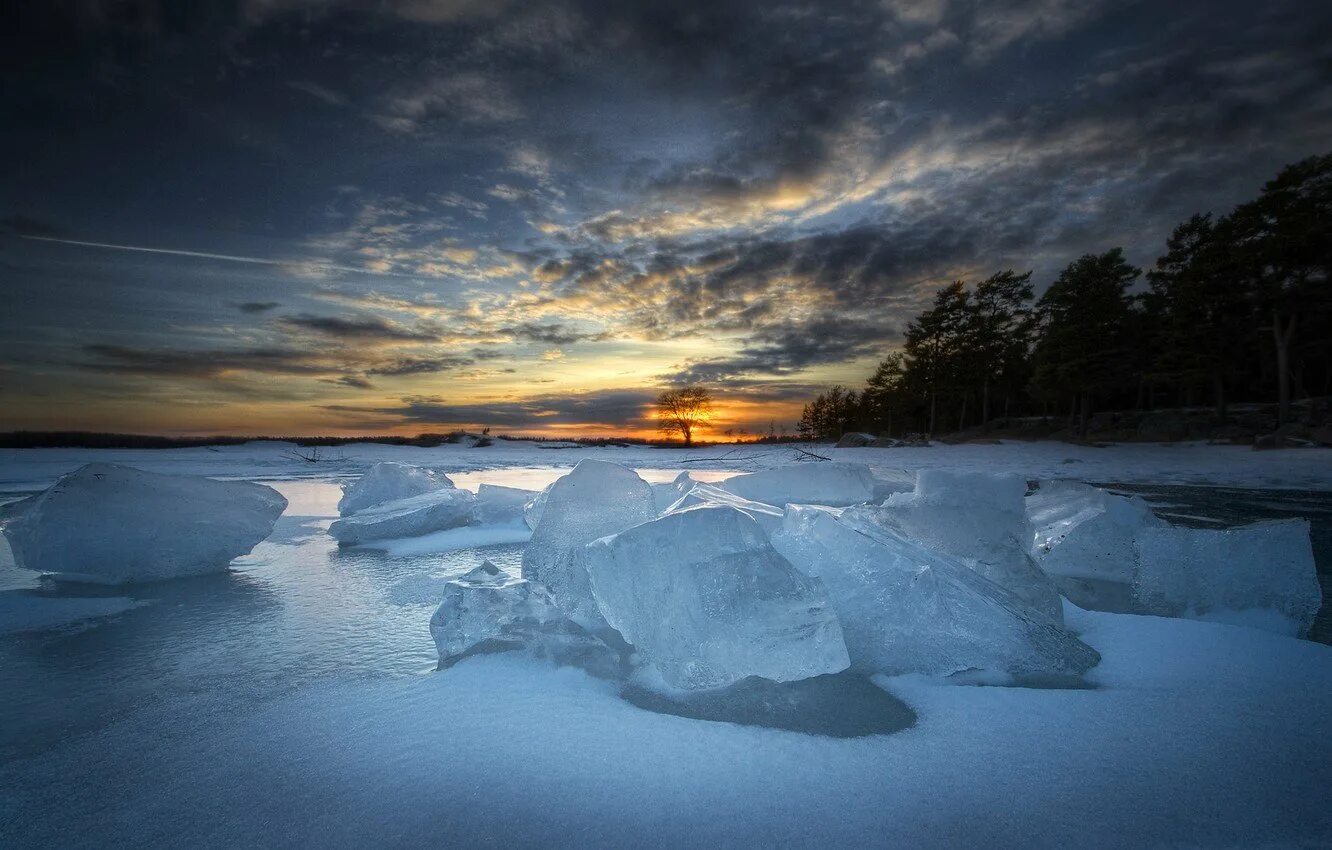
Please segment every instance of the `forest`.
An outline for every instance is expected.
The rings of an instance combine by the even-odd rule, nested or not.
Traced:
[[[957,280],[938,291],[931,306],[908,323],[902,348],[887,355],[861,388],[832,387],[807,404],[797,428],[806,439],[833,439],[855,430],[888,437],[1011,429],[1017,421],[1033,418],[1080,439],[1108,426],[1096,414],[1205,407],[1218,427],[1232,421],[1235,405],[1260,403],[1276,432],[1321,424],[1332,392],[1332,283],[1332,153],[1286,166],[1256,197],[1222,216],[1198,213],[1175,227],[1154,267],[1144,271],[1128,263],[1120,247],[1085,255],[1068,263],[1037,299],[1031,273],[1002,270],[979,282]]]

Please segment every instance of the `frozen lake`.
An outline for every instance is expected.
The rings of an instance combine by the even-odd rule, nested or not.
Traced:
[[[401,556],[373,549],[339,548],[326,533],[340,492],[333,480],[304,479],[272,482],[291,502],[272,535],[229,574],[126,588],[61,587],[59,595],[129,597],[143,604],[113,618],[55,631],[0,635],[0,843],[7,847],[131,844],[250,845],[689,844],[763,845],[1013,843],[1324,843],[1332,833],[1332,648],[1218,624],[1072,611],[1069,621],[1105,658],[1080,691],[952,686],[912,677],[843,684],[806,704],[830,730],[858,730],[843,738],[673,716],[646,699],[626,700],[614,685],[509,655],[470,659],[440,674],[427,624],[445,582],[487,559],[516,571],[522,543]],[[1172,521],[1215,524],[1294,515],[1310,517],[1326,596],[1332,493],[1228,490],[1168,485],[1116,485],[1143,493]],[[453,474],[464,488],[487,482],[538,489],[562,472],[547,465]],[[0,551],[0,584],[8,593],[35,584]],[[645,467],[648,480],[667,481],[680,470]],[[731,471],[714,468],[694,476],[716,481]],[[1328,639],[1326,606],[1318,625]]]

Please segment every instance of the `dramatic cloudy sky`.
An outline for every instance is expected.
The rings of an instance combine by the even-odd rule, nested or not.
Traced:
[[[524,2],[500,0],[237,0],[230,2],[47,0],[9,11],[0,38],[0,157],[0,428],[64,428],[174,433],[417,432],[462,424],[513,432],[620,433],[644,427],[645,401],[670,382],[707,381],[722,397],[723,427],[793,423],[805,395],[832,382],[860,382],[941,282],[1007,268],[1034,269],[1041,286],[1075,255],[1122,244],[1137,263],[1152,262],[1172,224],[1194,211],[1223,210],[1254,193],[1282,164],[1332,148],[1332,4],[1308,0],[1135,2],[1116,0],[884,0],[880,2]]]

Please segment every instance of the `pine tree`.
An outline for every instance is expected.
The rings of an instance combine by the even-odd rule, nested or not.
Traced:
[[[1253,300],[1260,314],[1269,320],[1276,361],[1279,424],[1289,423],[1293,363],[1291,353],[1303,318],[1332,315],[1329,308],[1332,267],[1332,154],[1310,158],[1285,168],[1276,178],[1265,185],[1259,198],[1238,208],[1231,217],[1240,262],[1248,269]]]
[[[1167,242],[1167,251],[1147,275],[1151,286],[1151,313],[1157,316],[1152,371],[1174,380],[1192,381],[1205,380],[1211,384],[1217,419],[1223,422],[1226,416],[1226,386],[1241,369],[1251,339],[1252,307],[1231,248],[1233,226],[1227,218],[1214,224],[1210,215],[1195,215],[1175,228]]]
[[[1132,381],[1132,351],[1127,330],[1132,302],[1126,291],[1141,272],[1124,260],[1122,249],[1117,248],[1100,255],[1085,255],[1067,266],[1037,303],[1036,310],[1040,324],[1040,337],[1034,353],[1036,384],[1072,396],[1079,411],[1079,434],[1085,437],[1089,423],[1093,393],[1122,386]]]
[[[984,428],[989,426],[991,389],[1002,382],[1010,390],[1020,386],[1025,374],[1025,363],[1029,353],[1032,319],[1029,303],[1033,296],[1030,271],[1020,275],[1008,270],[993,275],[977,285],[970,303],[970,326],[965,343],[970,350],[969,360],[981,382],[981,421]]]

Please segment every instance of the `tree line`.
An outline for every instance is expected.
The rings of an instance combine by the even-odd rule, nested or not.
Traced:
[[[1332,157],[1329,153],[1288,166],[1254,198],[1222,216],[1196,214],[1174,228],[1158,261],[1145,274],[1126,260],[1120,248],[1082,256],[1065,267],[1039,298],[1035,298],[1031,272],[1001,271],[975,283],[958,280],[937,291],[932,305],[908,324],[903,347],[884,358],[862,389],[834,386],[806,405],[798,427],[805,438],[834,438],[853,429],[892,436],[990,427],[997,417],[1065,415],[1078,434],[1085,437],[1094,411],[1211,404],[1219,421],[1226,421],[1228,404],[1239,401],[1275,403],[1278,426],[1292,423],[1292,400],[1332,395],[1332,281]]]

